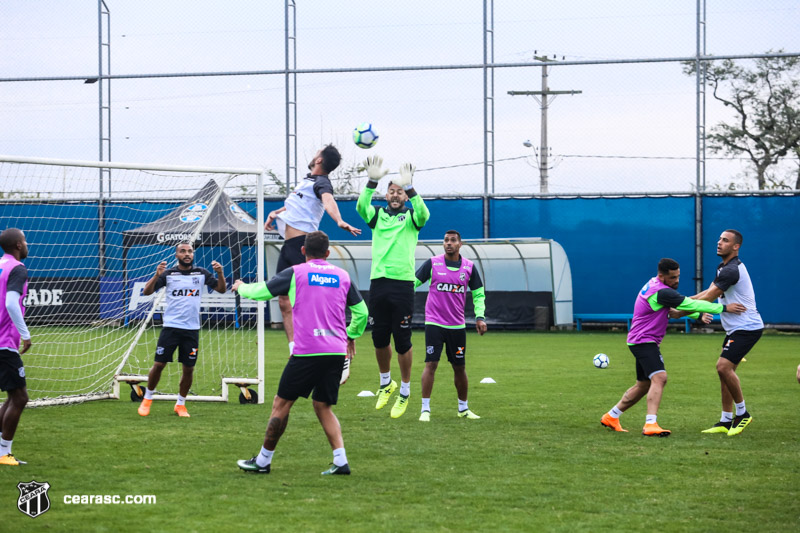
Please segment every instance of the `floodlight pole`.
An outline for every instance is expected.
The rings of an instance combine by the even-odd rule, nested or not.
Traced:
[[[696,88],[696,180],[695,203],[695,289],[698,293],[703,291],[704,284],[703,279],[703,196],[706,186],[706,105],[707,62],[700,60],[707,55],[706,42],[706,21],[707,13],[705,0],[697,0],[696,31],[696,53],[695,66]]]
[[[297,40],[296,31],[296,0],[286,0],[285,7],[285,104],[286,168],[285,184],[287,193],[297,186],[297,87],[297,75],[294,71],[297,67],[297,61],[296,44]]]
[[[104,80],[104,75],[110,75],[111,66],[110,23],[110,11],[104,0],[98,0],[98,75],[97,79],[98,85],[99,150],[98,161],[111,161],[111,79]],[[98,270],[100,278],[105,274],[106,264],[105,222],[104,187],[104,182],[107,178],[108,186],[107,196],[111,197],[111,171],[107,168],[99,168],[98,215],[98,249],[99,255]],[[92,83],[91,78],[83,83]],[[108,150],[103,150],[106,145]]]
[[[549,107],[548,96],[551,95],[568,94],[573,95],[582,93],[582,91],[571,90],[567,91],[550,91],[548,84],[548,62],[555,61],[555,58],[551,59],[544,56],[534,56],[534,59],[542,62],[542,74],[541,91],[508,91],[508,95],[525,95],[534,96],[540,104],[541,110],[541,127],[540,150],[539,166],[540,176],[540,193],[549,193],[548,180],[548,169],[547,112]],[[540,95],[541,99],[536,97]]]

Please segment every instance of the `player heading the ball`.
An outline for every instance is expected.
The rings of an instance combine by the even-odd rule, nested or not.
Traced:
[[[276,272],[280,272],[292,266],[304,263],[305,259],[301,252],[306,234],[319,230],[323,213],[327,212],[340,228],[355,236],[361,234],[361,229],[352,226],[343,219],[333,195],[334,191],[329,176],[340,164],[341,156],[338,150],[333,144],[329,144],[318,151],[308,164],[309,173],[287,197],[282,207],[269,213],[265,225],[265,230],[273,230],[277,227],[279,234],[285,239],[280,251]],[[293,353],[294,337],[292,322],[292,309],[288,296],[280,296],[278,300],[290,353]]]

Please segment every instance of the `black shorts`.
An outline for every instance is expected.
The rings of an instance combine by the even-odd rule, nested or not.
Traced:
[[[0,350],[0,390],[7,391],[18,389],[26,387],[25,371],[21,356],[16,352],[9,350]]]
[[[762,336],[763,328],[756,330],[737,330],[726,336],[722,345],[723,347],[720,356],[721,357],[730,361],[735,365],[739,364],[742,360]]]
[[[292,266],[301,264],[305,262],[305,258],[302,253],[301,249],[304,245],[305,239],[305,235],[301,235],[290,239],[285,240],[281,248],[276,269],[276,274]]]
[[[665,368],[662,356],[658,345],[654,343],[642,343],[644,344],[629,345],[629,348],[635,357],[636,361],[636,371],[637,381],[650,381],[653,374],[660,372],[665,372]]]
[[[369,321],[373,328],[372,333],[374,348],[383,348],[390,345],[390,336],[394,336],[395,350],[401,354],[411,349],[411,322],[413,314],[415,293],[413,281],[406,281],[383,278],[371,279],[369,295]]]
[[[439,362],[444,345],[446,348],[446,352],[448,360],[453,366],[465,366],[466,338],[466,328],[457,328],[453,329],[432,325],[426,325],[425,330],[426,355],[425,362]]]
[[[344,355],[324,355],[322,356],[291,356],[282,374],[278,387],[277,396],[283,399],[291,401],[297,400],[300,396],[307,398],[313,389],[313,400],[335,406],[338,400],[338,393],[345,357]]]
[[[199,345],[199,330],[189,330],[177,328],[164,327],[159,337],[155,358],[156,362],[168,363],[173,361],[173,355],[177,347],[179,354],[178,361],[187,366],[192,367],[196,365]]]

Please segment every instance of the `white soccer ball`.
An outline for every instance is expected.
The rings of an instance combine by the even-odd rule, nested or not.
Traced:
[[[372,148],[377,142],[379,137],[371,123],[361,123],[354,129],[353,136],[354,143],[359,147],[365,149]]]
[[[600,353],[595,355],[593,359],[593,363],[596,368],[603,369],[608,367],[610,363],[609,357],[605,353]]]

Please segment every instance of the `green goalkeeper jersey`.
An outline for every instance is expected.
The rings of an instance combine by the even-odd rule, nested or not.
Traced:
[[[358,213],[372,230],[372,259],[370,279],[385,278],[406,281],[415,281],[415,250],[420,230],[429,219],[430,213],[422,198],[412,189],[408,198],[413,208],[404,207],[397,211],[384,207],[375,207],[370,204],[378,183],[369,181],[359,197],[356,208]]]

